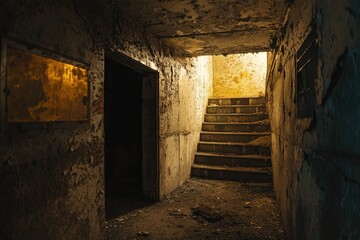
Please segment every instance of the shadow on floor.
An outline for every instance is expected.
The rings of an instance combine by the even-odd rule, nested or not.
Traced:
[[[272,195],[274,194],[273,185],[272,183],[242,183],[242,186],[249,192],[253,194],[265,194]]]
[[[154,204],[154,201],[146,199],[142,196],[138,194],[129,194],[125,196],[123,195],[107,194],[105,200],[105,212],[106,220],[111,220],[118,217],[126,214],[135,210],[150,206]]]

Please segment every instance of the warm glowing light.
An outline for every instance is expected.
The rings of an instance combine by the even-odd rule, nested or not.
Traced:
[[[66,121],[85,120],[87,117],[87,108],[86,103],[87,91],[87,70],[73,65],[51,59],[13,48],[9,47],[7,50],[7,86],[9,90],[9,94],[7,98],[8,115],[7,120],[11,122],[46,121]]]
[[[213,97],[251,97],[264,96],[265,92],[265,83],[267,64],[267,52],[261,52],[259,53],[235,54],[224,56],[213,56]]]

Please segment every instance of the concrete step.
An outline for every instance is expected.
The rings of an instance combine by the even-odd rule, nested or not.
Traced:
[[[242,123],[237,123],[217,122],[204,122],[202,126],[202,131],[219,132],[266,132],[270,131],[270,128],[268,120],[265,120],[260,122]]]
[[[218,166],[241,167],[271,167],[271,160],[270,156],[252,155],[235,155],[223,154],[213,153],[197,152],[195,155],[195,164],[212,165]]]
[[[239,167],[224,167],[204,165],[199,165],[195,164],[192,166],[191,173],[192,177],[208,178],[226,180],[242,181],[257,182],[272,182],[272,173],[271,168],[261,168]]]
[[[200,133],[200,141],[217,142],[245,142],[243,143],[249,142],[255,139],[260,137],[269,135],[271,133],[269,132],[208,132],[204,131]]]
[[[208,101],[208,105],[265,105],[266,103],[266,102],[264,97],[253,97],[249,98],[210,98]]]
[[[264,120],[269,118],[267,113],[259,113],[247,114],[231,113],[229,114],[205,114],[205,118],[204,121],[207,122],[252,122]]]
[[[223,105],[221,106],[207,106],[206,113],[210,114],[214,114],[233,113],[267,113],[267,109],[265,105]]]
[[[225,154],[250,155],[262,155],[269,156],[271,155],[270,146],[255,145],[243,143],[232,143],[210,142],[204,142],[200,141],[198,144],[197,150],[198,152],[217,153],[221,154],[221,153]]]

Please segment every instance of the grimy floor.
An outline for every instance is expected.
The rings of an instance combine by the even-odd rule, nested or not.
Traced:
[[[106,202],[111,205],[111,213],[107,212],[109,218],[106,224],[107,240],[124,239],[155,239],[164,240],[169,239],[190,240],[205,239],[247,239],[252,240],[259,239],[285,239],[278,208],[271,185],[267,183],[244,183],[228,181],[210,180],[191,178],[182,186],[159,202],[152,203],[136,198],[130,198],[119,202],[115,199],[111,199]]]

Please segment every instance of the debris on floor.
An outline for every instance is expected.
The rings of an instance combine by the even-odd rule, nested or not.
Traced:
[[[233,239],[262,240],[269,239],[284,240],[284,233],[279,214],[279,211],[271,183],[247,183],[228,181],[211,180],[191,178],[182,186],[156,203],[150,204],[133,201],[134,206],[142,206],[123,213],[108,220],[106,224],[106,240],[139,239],[166,240],[183,240],[187,239],[196,240],[208,239],[213,240]]]
[[[149,236],[150,233],[145,231],[140,231],[139,233],[138,231],[138,236]]]
[[[223,218],[223,217],[219,212],[214,209],[214,207],[210,207],[205,205],[201,205],[193,208],[193,215],[196,216],[200,216],[209,221],[214,222],[219,220]]]

